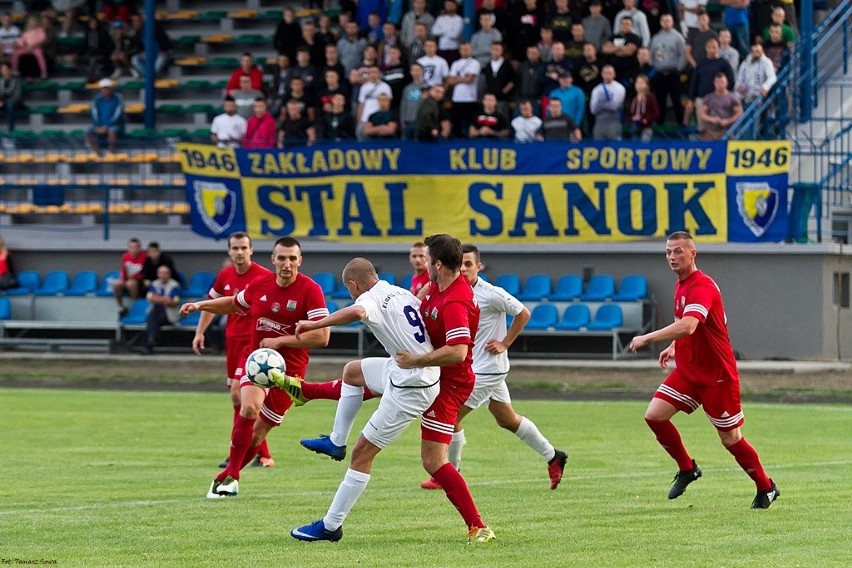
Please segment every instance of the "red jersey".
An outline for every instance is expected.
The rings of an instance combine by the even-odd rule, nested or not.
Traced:
[[[422,288],[424,286],[430,282],[430,278],[428,269],[420,274],[413,274],[411,281],[410,291],[416,296]]]
[[[472,355],[475,336],[479,323],[479,309],[474,298],[473,290],[464,275],[460,275],[443,293],[434,285],[420,307],[422,318],[431,341],[436,350],[446,345],[467,344],[469,348],[465,360],[461,363],[441,367],[440,380],[468,384],[474,384],[475,376],[472,369]]]
[[[146,253],[141,251],[134,257],[128,252],[124,253],[121,258],[120,280],[124,281],[131,278],[134,278],[141,281],[143,276],[142,272],[143,266],[147,257]]]
[[[674,301],[674,315],[676,320],[689,316],[697,318],[700,323],[693,334],[675,341],[675,361],[678,369],[693,382],[715,384],[723,380],[738,380],[738,374],[735,358],[728,334],[726,316],[720,290],[712,278],[698,270],[685,279],[676,283]]]
[[[258,346],[263,338],[274,338],[286,335],[293,335],[297,321],[302,319],[319,320],[329,314],[321,287],[306,275],[298,274],[294,282],[286,287],[278,286],[275,273],[267,272],[254,280],[234,297],[234,302],[240,307],[249,311],[250,320],[253,324],[251,345]],[[304,376],[308,361],[308,350],[304,348],[287,348],[280,351],[285,361],[288,374]]]
[[[245,289],[249,283],[259,276],[271,273],[270,270],[256,263],[252,262],[245,273],[239,274],[233,265],[223,268],[217,276],[208,293],[208,297],[214,299],[225,296],[235,296],[241,291]],[[228,314],[226,328],[226,338],[242,336],[248,339],[251,333],[251,318],[245,313]]]

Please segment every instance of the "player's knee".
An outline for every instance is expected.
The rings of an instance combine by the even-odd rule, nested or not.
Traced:
[[[735,428],[737,429],[726,431],[716,430],[719,436],[722,444],[727,448],[734,445],[742,439],[742,436],[739,428]]]
[[[253,402],[242,401],[240,411],[240,416],[244,418],[251,419],[255,419],[258,417],[260,410],[260,404],[256,404]]]
[[[495,416],[498,426],[504,429],[506,429],[512,432],[516,432],[521,422],[521,418],[518,414],[514,414],[510,416]]]

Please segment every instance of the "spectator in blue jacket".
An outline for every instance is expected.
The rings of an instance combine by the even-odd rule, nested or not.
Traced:
[[[562,112],[573,120],[575,125],[581,125],[584,123],[586,102],[583,90],[578,87],[573,85],[573,79],[572,74],[563,70],[559,70],[559,86],[548,93],[550,99],[560,99],[562,103]]]
[[[99,139],[107,138],[109,152],[114,152],[118,137],[124,135],[125,123],[125,105],[124,98],[119,94],[114,92],[112,79],[102,79],[99,83],[101,94],[95,97],[91,107],[92,119],[92,126],[88,131],[86,137],[87,143],[94,152],[100,154]]]

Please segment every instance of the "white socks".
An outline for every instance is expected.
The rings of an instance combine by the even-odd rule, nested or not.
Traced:
[[[357,500],[366,488],[371,475],[348,469],[336,493],[327,513],[323,519],[326,530],[333,531],[340,527]]]
[[[554,458],[555,454],[555,450],[553,446],[540,432],[534,423],[525,417],[521,417],[521,422],[515,434],[518,438],[535,451],[541,455],[548,462]]]
[[[345,446],[352,430],[355,418],[363,403],[364,387],[349,385],[344,382],[341,386],[341,396],[338,403],[335,415],[333,430],[329,437],[331,442],[338,446]]]
[[[448,459],[451,465],[457,470],[459,469],[460,465],[461,457],[463,446],[466,442],[463,429],[461,431],[453,433],[451,442],[449,446],[448,455]]]

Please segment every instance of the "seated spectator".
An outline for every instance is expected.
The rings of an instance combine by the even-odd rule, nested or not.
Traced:
[[[548,116],[543,121],[541,130],[544,140],[560,140],[577,142],[582,140],[582,133],[578,125],[569,117],[562,113],[562,102],[558,99],[550,99],[548,105]]]
[[[331,140],[335,141],[348,140],[352,140],[356,139],[354,118],[351,112],[347,107],[347,98],[341,93],[336,93],[332,98],[330,108],[324,111],[319,122],[319,136],[324,140]]]
[[[4,290],[17,287],[17,282],[14,268],[10,254],[4,239],[0,236],[0,290]]]
[[[146,339],[146,344],[142,351],[143,355],[152,355],[157,344],[160,328],[165,325],[172,325],[178,321],[178,308],[180,301],[180,284],[174,279],[168,266],[162,265],[157,270],[157,278],[153,281],[147,294],[147,298],[150,305],[146,317],[147,332]]]
[[[720,47],[719,51],[720,57],[728,62],[732,69],[738,69],[740,60],[740,54],[738,50],[733,47],[731,43],[732,39],[732,34],[730,30],[726,29],[723,29],[718,32],[718,36]]]
[[[20,28],[13,23],[10,12],[3,12],[0,16],[0,61],[6,62],[10,62],[15,49],[16,43],[21,34]]]
[[[240,78],[244,75],[248,75],[251,80],[250,87],[263,92],[264,88],[263,81],[263,73],[259,66],[254,63],[254,59],[250,52],[246,52],[241,55],[239,68],[233,71],[226,86],[225,91],[231,91],[241,88]]]
[[[718,72],[714,78],[714,91],[704,97],[703,104],[700,110],[701,118],[705,128],[702,134],[702,138],[708,140],[716,140],[721,138],[730,126],[736,122],[743,113],[743,108],[738,98],[728,90],[727,76],[722,72]]]
[[[418,110],[416,122],[416,132],[417,140],[431,142],[448,139],[451,134],[451,123],[442,103],[445,92],[444,85],[439,84],[430,86],[427,95],[422,102]]]
[[[496,20],[495,15],[491,12],[484,11],[479,14],[479,21],[480,29],[472,34],[470,41],[473,58],[477,60],[481,66],[486,65],[490,59],[490,46],[494,43],[502,43],[503,40],[502,33],[494,27]]]
[[[391,106],[391,97],[383,93],[378,96],[379,109],[372,113],[364,125],[364,133],[367,139],[390,139],[399,137],[399,122],[397,117]]]
[[[113,40],[115,47],[111,55],[114,71],[111,76],[112,80],[121,77],[123,71],[128,71],[135,80],[142,76],[131,64],[131,58],[139,53],[142,48],[139,37],[133,35],[121,21],[117,20],[111,25]]]
[[[82,63],[86,65],[85,77],[88,82],[94,82],[113,73],[113,68],[110,57],[114,49],[114,43],[105,25],[96,18],[90,17],[88,21],[83,46],[79,54]]]
[[[182,277],[177,269],[171,256],[162,252],[159,243],[155,241],[151,241],[148,246],[146,258],[143,264],[142,272],[143,276],[143,284],[147,289],[158,276],[158,271],[159,267],[164,266],[168,267],[173,278],[183,287],[186,285]]]
[[[316,141],[316,132],[312,122],[303,111],[303,108],[298,101],[292,99],[286,103],[286,115],[279,121],[277,135],[277,144],[279,148],[308,145],[309,146],[313,145]]]
[[[246,133],[243,139],[243,149],[273,149],[276,145],[276,121],[268,111],[266,100],[262,97],[258,97],[254,102],[253,108],[254,114],[247,120]]]
[[[92,150],[100,155],[99,139],[106,138],[109,152],[114,153],[118,138],[124,134],[125,126],[125,107],[124,98],[119,94],[114,92],[112,79],[103,79],[99,82],[100,94],[94,100],[91,106],[92,125],[86,135],[86,141]]]
[[[776,73],[772,63],[763,51],[763,46],[756,40],[751,47],[751,53],[740,65],[737,76],[735,91],[745,105],[749,105],[761,97],[766,97],[777,79]]]
[[[625,18],[630,18],[632,23],[631,28],[632,33],[634,33],[640,38],[640,42],[638,46],[649,46],[651,35],[647,17],[643,12],[636,7],[636,0],[623,0],[623,9],[617,13],[613,22],[613,30],[622,30],[621,21]]]
[[[471,123],[479,107],[478,86],[481,68],[479,63],[472,55],[472,44],[468,42],[462,42],[459,47],[460,58],[452,63],[445,85],[452,88],[451,102],[452,101],[451,117],[453,124],[453,134],[457,137],[466,137]]]
[[[409,71],[411,78],[411,82],[403,88],[399,112],[399,116],[402,129],[402,138],[405,140],[415,140],[417,114],[423,99],[424,92],[428,87],[423,78],[423,70],[419,63],[411,63]]]
[[[405,13],[402,19],[400,33],[402,44],[409,49],[415,38],[415,24],[422,24],[428,33],[434,23],[434,16],[427,11],[427,0],[412,0],[411,5],[411,10]]]
[[[718,39],[718,33],[710,27],[710,15],[703,11],[698,17],[698,28],[692,31],[687,38],[686,51],[687,62],[694,70],[698,64],[705,60],[707,56],[706,47],[707,42],[711,39]]]
[[[509,125],[507,120],[503,114],[498,111],[496,96],[492,93],[486,93],[482,99],[482,110],[474,118],[472,123],[469,128],[468,135],[471,138],[496,138],[498,139],[507,138],[509,134]]]
[[[236,104],[232,96],[227,95],[224,101],[223,108],[224,112],[214,117],[211,126],[211,141],[216,144],[220,148],[237,148],[241,146],[243,138],[246,134],[247,122],[245,118],[236,113]]]
[[[155,75],[160,75],[164,70],[170,61],[172,48],[171,39],[160,22],[154,19],[155,49],[155,56],[154,71]],[[141,77],[145,72],[145,62],[146,56],[145,51],[144,28],[144,18],[140,15],[136,14],[131,19],[137,29],[137,34],[140,39],[140,51],[131,57],[131,64]]]
[[[588,2],[589,16],[583,18],[582,23],[584,30],[584,38],[586,42],[591,42],[594,46],[599,53],[604,43],[610,40],[612,33],[612,27],[610,22],[606,17],[602,15],[602,7],[601,0],[591,0]]]
[[[542,120],[533,114],[533,106],[531,100],[522,100],[519,105],[520,114],[512,120],[511,127],[514,134],[514,141],[523,143],[544,140],[543,136],[541,132],[542,126]]]
[[[586,100],[583,91],[578,87],[573,85],[573,79],[572,74],[561,71],[559,79],[559,87],[551,91],[548,95],[551,100],[555,98],[562,102],[562,112],[573,120],[575,124],[582,125],[584,121]]]
[[[137,237],[129,239],[126,252],[121,257],[121,264],[118,278],[113,284],[114,297],[118,305],[119,313],[122,318],[128,312],[123,303],[123,297],[126,292],[132,300],[144,297],[147,290],[143,282],[143,267],[147,256],[145,252],[141,250],[141,243]]]
[[[424,55],[416,60],[424,68],[424,79],[430,86],[433,85],[443,84],[449,72],[449,66],[447,61],[437,53],[437,42],[431,38],[424,41]]]
[[[766,43],[770,38],[770,29],[771,25],[781,25],[782,29],[782,40],[790,46],[794,45],[797,38],[797,34],[794,28],[786,23],[787,17],[787,12],[783,6],[777,6],[772,9],[771,16],[771,23],[764,27],[761,32],[761,36]]]
[[[237,114],[247,119],[253,114],[254,101],[259,97],[263,97],[263,93],[259,90],[252,87],[252,78],[248,75],[244,75],[240,77],[240,88],[231,90],[227,94],[233,98],[236,104]]]
[[[684,112],[683,122],[684,126],[688,125],[693,111],[696,111],[698,131],[703,130],[703,123],[698,112],[704,96],[713,91],[713,77],[720,71],[725,73],[728,78],[728,84],[732,85],[735,81],[734,72],[726,61],[719,57],[719,44],[717,39],[713,38],[707,41],[705,48],[708,57],[699,64],[697,68],[692,72],[687,92],[687,102]]]
[[[655,122],[659,119],[660,113],[659,107],[655,97],[650,91],[650,82],[646,75],[640,74],[635,81],[635,96],[631,101],[629,108],[628,117],[633,129],[634,138],[646,142],[650,141],[653,136],[653,127]]]
[[[300,42],[301,34],[301,27],[297,20],[295,11],[291,6],[283,9],[282,14],[282,18],[277,24],[273,39],[273,46],[278,54],[287,55],[290,61],[295,61],[296,50]]]
[[[20,107],[22,92],[20,80],[12,75],[10,64],[4,61],[0,65],[0,110],[6,114],[8,130],[10,132],[14,131],[15,121],[15,114]]]
[[[459,44],[462,39],[464,24],[462,17],[458,13],[458,6],[454,0],[444,0],[444,11],[436,18],[431,30],[431,35],[438,39],[438,55],[447,61],[448,65],[458,57],[458,52]]]
[[[47,62],[43,48],[48,36],[41,24],[39,16],[35,15],[30,15],[27,19],[26,27],[24,31],[15,43],[15,48],[12,54],[11,61],[13,72],[19,73],[20,58],[25,55],[30,55],[35,58],[39,68],[41,79],[46,79],[48,69]]]
[[[595,123],[593,131],[594,140],[620,140],[622,136],[622,124],[620,116],[625,103],[626,91],[624,86],[617,82],[615,69],[610,65],[605,65],[601,72],[603,82],[594,88],[591,94],[590,107],[590,112],[595,115]]]

